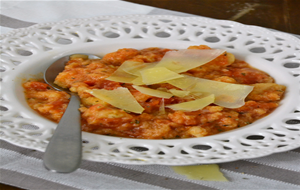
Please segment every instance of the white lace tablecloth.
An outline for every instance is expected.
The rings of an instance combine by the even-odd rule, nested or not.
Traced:
[[[235,161],[234,162],[218,164],[222,173],[228,178],[229,182],[221,182],[197,180],[191,180],[182,175],[175,173],[170,166],[148,165],[128,165],[112,163],[102,163],[87,161],[83,160],[81,168],[70,174],[59,174],[50,172],[44,169],[42,162],[43,153],[38,151],[22,148],[1,140],[0,151],[1,155],[0,162],[0,182],[6,184],[26,189],[300,189],[300,148],[289,151],[260,158]],[[104,15],[161,15],[194,16],[188,14],[166,10],[120,1],[112,1],[1,1],[1,35],[18,28],[28,27],[37,23],[52,22],[75,18],[87,18]]]

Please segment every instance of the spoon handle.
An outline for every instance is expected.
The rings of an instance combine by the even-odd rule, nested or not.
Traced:
[[[49,170],[54,172],[63,173],[69,173],[75,171],[79,166],[81,161],[82,153],[81,127],[80,117],[80,113],[78,109],[80,104],[80,100],[78,96],[71,94],[71,98],[67,108],[56,129],[46,149],[44,156],[44,166]]]

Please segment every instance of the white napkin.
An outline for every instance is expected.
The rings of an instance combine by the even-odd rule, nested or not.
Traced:
[[[65,19],[83,18],[87,18],[99,16],[104,15],[126,15],[147,14],[153,10],[153,7],[145,6],[117,0],[112,0],[106,1],[102,0],[86,1],[71,1],[64,0],[60,1],[5,1],[1,2],[1,15],[5,18],[1,18],[1,34],[6,33],[10,31],[16,27],[13,22],[18,22],[22,21],[24,26],[28,26],[37,23],[54,22],[61,21]]]

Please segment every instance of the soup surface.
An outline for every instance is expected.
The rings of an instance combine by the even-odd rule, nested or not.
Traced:
[[[224,52],[207,63],[180,73],[182,75],[226,83],[252,86],[253,90],[246,96],[244,105],[234,108],[223,107],[215,103],[210,103],[201,109],[192,111],[173,109],[169,106],[207,97],[205,93],[200,94],[190,93],[189,89],[183,89],[166,82],[162,82],[151,84],[143,84],[138,86],[169,93],[173,90],[183,92],[179,95],[173,95],[169,98],[163,98],[137,90],[131,82],[120,82],[108,80],[124,62],[129,61],[136,63],[142,63],[151,64],[159,62],[170,49],[154,48],[148,48],[140,50],[125,48],[105,55],[102,59],[89,59],[79,55],[71,57],[64,70],[57,77],[55,83],[64,88],[68,88],[73,92],[78,94],[81,100],[80,110],[82,118],[82,130],[87,132],[112,136],[147,139],[166,139],[200,137],[216,134],[245,126],[269,114],[277,107],[284,94],[286,87],[275,83],[274,79],[266,73],[252,67],[246,62],[235,59],[233,55],[228,52]],[[43,116],[56,122],[60,120],[69,102],[69,94],[55,90],[43,81],[38,79],[31,79],[23,84],[25,95],[29,106]],[[140,114],[114,106],[90,92],[96,89],[105,90],[110,92],[119,89],[127,89],[143,110]],[[205,50],[210,48],[204,45],[191,46],[187,49],[194,49]]]

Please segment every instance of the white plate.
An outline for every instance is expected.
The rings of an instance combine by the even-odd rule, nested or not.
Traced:
[[[179,49],[194,45],[205,44],[213,48],[221,48],[233,53],[237,58],[245,60],[255,67],[265,71],[275,78],[277,83],[287,85],[287,92],[279,107],[268,116],[245,127],[221,134],[206,137],[175,140],[146,140],[112,137],[92,134],[84,132],[83,136],[84,142],[83,159],[104,162],[114,162],[130,164],[149,164],[182,165],[226,162],[241,159],[259,157],[300,147],[300,112],[300,93],[300,40],[288,34],[270,31],[259,27],[242,25],[234,22],[191,17],[159,16],[106,16],[88,19],[80,19],[66,20],[61,22],[40,24],[32,27],[17,30],[1,36],[1,55],[2,65],[0,69],[2,75],[1,108],[2,112],[1,121],[1,139],[19,146],[44,151],[49,139],[54,131],[56,124],[40,116],[29,108],[25,100],[21,84],[24,78],[29,78],[43,72],[48,65],[61,56],[73,53],[93,53],[101,56],[121,48],[136,48],[159,47]]]

